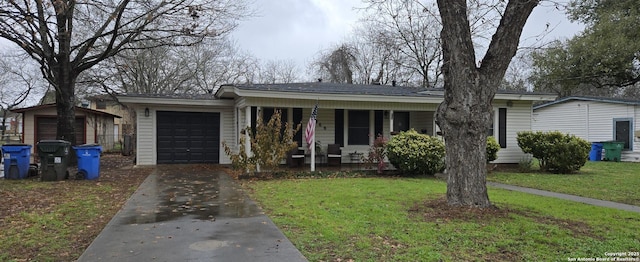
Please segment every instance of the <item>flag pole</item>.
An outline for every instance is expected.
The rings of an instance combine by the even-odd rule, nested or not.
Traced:
[[[310,163],[311,172],[314,172],[315,170],[315,132],[313,132],[311,142],[312,140],[311,147],[311,165]]]

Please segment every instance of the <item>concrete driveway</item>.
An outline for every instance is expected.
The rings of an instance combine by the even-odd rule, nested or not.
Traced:
[[[81,256],[78,261],[307,261],[302,255],[263,212],[246,196],[236,182],[223,172],[210,165],[161,165],[149,176]]]

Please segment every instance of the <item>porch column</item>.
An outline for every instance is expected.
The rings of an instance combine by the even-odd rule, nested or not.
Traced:
[[[389,110],[389,116],[390,132],[390,136],[391,134],[394,130],[394,112],[393,110]]]
[[[246,127],[249,127],[249,129],[245,131],[245,152],[247,156],[250,156],[251,152],[251,143],[250,138],[251,140],[250,134],[251,128],[250,130],[251,124],[251,107],[246,105],[245,110],[245,121]]]

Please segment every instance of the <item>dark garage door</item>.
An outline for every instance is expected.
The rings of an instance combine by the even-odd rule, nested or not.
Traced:
[[[220,113],[179,112],[157,111],[157,164],[170,163],[219,163],[220,127]]]

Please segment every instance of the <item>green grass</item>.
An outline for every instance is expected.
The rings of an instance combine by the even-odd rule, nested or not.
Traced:
[[[640,230],[640,214],[609,209],[493,188],[489,190],[491,200],[500,209],[498,213],[504,215],[474,215],[473,211],[466,216],[438,216],[439,211],[425,207],[425,201],[442,198],[446,190],[446,183],[435,179],[405,178],[339,178],[335,179],[307,179],[248,182],[252,198],[259,202],[273,221],[278,225],[299,250],[311,261],[408,261],[567,261],[567,257],[605,257],[604,252],[637,251],[640,244],[637,235]]]
[[[490,181],[557,192],[623,203],[640,206],[640,175],[640,163],[620,162],[608,162],[600,161],[598,162],[588,162],[579,172],[572,174],[523,173],[516,173],[498,172],[490,174],[487,179]]]

